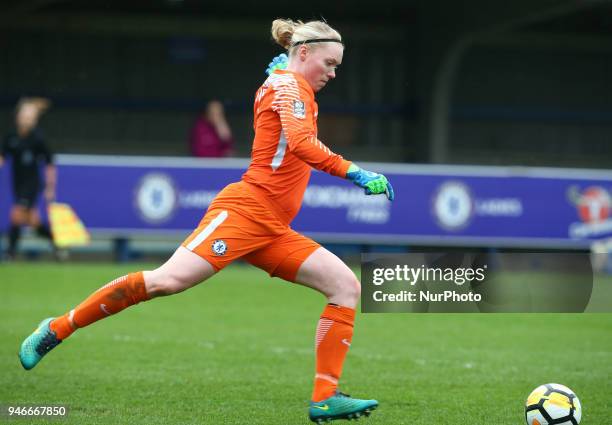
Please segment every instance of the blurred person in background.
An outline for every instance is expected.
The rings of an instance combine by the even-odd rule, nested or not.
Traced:
[[[339,257],[289,226],[301,207],[305,191],[313,168],[349,181],[364,190],[365,195],[384,195],[392,202],[394,198],[393,188],[384,175],[364,170],[332,151],[317,138],[318,107],[314,96],[336,77],[336,69],[342,62],[344,47],[340,34],[325,22],[315,21],[306,23],[277,19],[272,23],[272,34],[277,43],[289,51],[289,60],[286,68],[269,69],[269,76],[256,93],[254,105],[254,138],[250,164],[241,181],[227,185],[211,203],[199,225],[175,252],[167,262],[154,270],[138,272],[119,277],[100,288],[74,308],[57,318],[50,317],[40,323],[38,329],[23,341],[19,353],[22,366],[28,370],[36,366],[44,356],[78,329],[115,314],[131,306],[154,298],[182,292],[208,279],[236,260],[242,259],[276,277],[314,289],[325,297],[326,303],[318,319],[315,340],[315,354],[316,360],[313,390],[309,407],[309,419],[318,423],[339,419],[355,419],[378,408],[378,401],[371,399],[356,399],[337,390],[345,359],[352,342],[355,315],[360,296],[360,282],[352,270]]]
[[[217,100],[213,100],[208,103],[205,109],[196,120],[191,130],[190,137],[190,151],[193,156],[198,157],[225,157],[233,155],[234,139],[233,141],[232,133],[225,116],[223,104]]]
[[[5,136],[0,153],[0,168],[9,157],[12,161],[12,184],[14,200],[10,213],[10,226],[8,232],[9,245],[6,256],[9,260],[15,257],[21,233],[22,227],[28,225],[34,229],[38,235],[48,239],[53,243],[52,235],[48,225],[42,223],[37,207],[40,194],[44,193],[45,202],[51,202],[55,199],[56,179],[57,175],[52,153],[48,147],[44,137],[38,127],[38,123],[41,116],[50,106],[49,100],[42,98],[30,97],[19,99],[15,109],[15,129]],[[40,168],[44,163],[44,181],[41,175]]]

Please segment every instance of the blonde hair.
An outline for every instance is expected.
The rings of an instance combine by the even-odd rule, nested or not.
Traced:
[[[288,50],[290,56],[296,51],[300,44],[299,43],[307,40],[322,39],[333,39],[341,42],[342,39],[340,34],[325,22],[321,21],[312,21],[305,23],[299,20],[295,22],[290,19],[277,19],[272,22],[271,34],[276,43]],[[317,45],[320,43],[313,43],[312,44]]]

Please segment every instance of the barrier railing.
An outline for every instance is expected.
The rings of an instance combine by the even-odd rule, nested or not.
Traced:
[[[611,198],[612,172],[603,170],[361,163],[363,167],[385,173],[394,185],[397,199],[391,204],[382,196],[364,196],[362,190],[341,179],[314,171],[305,196],[302,209],[291,226],[322,242],[388,245],[412,245],[587,249],[593,241],[612,235]],[[94,237],[129,238],[156,235],[177,237],[188,234],[197,224],[216,193],[228,183],[239,180],[249,161],[245,159],[212,159],[104,156],[58,155],[59,184],[57,194],[58,200],[72,205]],[[8,166],[0,169],[0,229],[8,226],[8,210],[11,201]]]

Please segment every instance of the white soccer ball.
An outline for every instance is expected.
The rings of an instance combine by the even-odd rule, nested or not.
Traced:
[[[562,385],[552,383],[539,386],[529,395],[526,402],[525,413],[527,425],[577,425],[580,423],[582,411],[580,401],[574,392],[570,389]]]

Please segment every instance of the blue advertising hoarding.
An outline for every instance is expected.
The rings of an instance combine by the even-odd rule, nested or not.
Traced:
[[[448,166],[360,163],[364,168],[384,172],[393,184],[397,198],[392,204],[383,196],[365,196],[362,190],[341,179],[314,171],[305,196],[302,209],[292,224],[294,228],[324,242],[347,242],[385,244],[468,245],[510,247],[588,247],[591,241],[612,236],[612,219],[610,215],[612,184],[612,171],[510,167]],[[160,233],[187,234],[195,228],[212,199],[226,184],[239,180],[248,165],[248,160],[58,155],[58,201],[71,204],[91,232],[121,235]],[[11,199],[7,166],[0,169],[0,227],[6,228]]]

